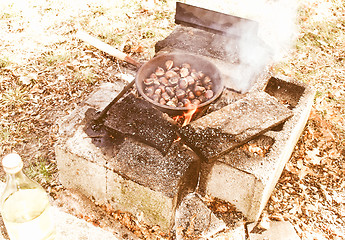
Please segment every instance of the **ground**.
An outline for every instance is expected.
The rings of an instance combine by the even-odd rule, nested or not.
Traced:
[[[57,199],[64,190],[58,181],[54,150],[58,129],[56,121],[70,112],[100,83],[120,81],[115,77],[115,73],[126,73],[130,66],[91,47],[76,38],[75,33],[79,30],[83,30],[141,61],[149,60],[154,55],[154,44],[171,33],[174,27],[174,12],[175,2],[170,0],[140,1],[81,0],[75,1],[53,0],[20,1],[11,0],[0,2],[0,112],[0,158],[10,152],[17,151],[25,160],[25,172],[44,186],[53,198]],[[317,92],[312,110],[304,131],[263,213],[263,218],[268,220],[283,219],[291,222],[302,239],[345,239],[345,183],[344,179],[345,169],[345,80],[345,6],[341,0],[299,0],[297,5],[296,32],[296,39],[288,52],[269,66],[271,72],[291,77],[308,84],[315,88]],[[155,230],[135,226],[134,222],[124,213],[111,214],[142,237],[151,235]],[[216,1],[210,8],[221,6],[221,10],[234,9],[229,5],[232,1]],[[201,4],[207,8],[207,1],[194,1]],[[90,221],[98,221],[87,216],[80,215]],[[282,4],[287,1],[275,1]],[[4,181],[4,172],[0,174]]]

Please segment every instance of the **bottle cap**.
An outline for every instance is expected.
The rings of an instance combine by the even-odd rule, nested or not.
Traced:
[[[23,163],[21,158],[18,154],[14,153],[12,153],[5,156],[2,161],[3,167],[5,172],[12,174],[14,174],[22,170],[23,166]]]

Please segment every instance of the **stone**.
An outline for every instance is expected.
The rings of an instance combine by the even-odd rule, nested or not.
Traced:
[[[182,201],[179,207],[176,212],[175,225],[176,239],[185,239],[185,237],[196,238],[208,239],[212,236],[221,231],[227,228],[225,222],[215,216],[212,212],[200,198],[197,194],[193,193],[186,196]]]
[[[247,226],[250,240],[299,240],[301,239],[297,234],[293,226],[290,222],[286,221],[271,221],[270,224],[269,229],[268,229],[260,234],[255,233],[251,233],[252,229],[255,227],[256,223],[252,223]]]
[[[277,101],[275,98],[264,92],[254,92],[236,102],[211,113],[192,122],[179,130],[181,137],[185,142],[189,146],[204,160],[211,162],[238,146],[246,142],[276,126],[283,122],[292,116],[292,111],[288,109]]]
[[[289,84],[294,87],[288,89],[304,89],[302,95],[300,91],[293,91],[289,90],[283,86],[275,87],[287,89],[274,97],[281,103],[286,103],[286,99],[290,99],[287,107],[291,109],[293,116],[284,123],[268,131],[263,135],[265,140],[261,140],[255,139],[243,145],[232,150],[212,163],[203,162],[201,166],[201,173],[198,191],[201,195],[207,195],[227,201],[235,205],[237,210],[241,211],[248,221],[257,221],[267,202],[283,170],[286,163],[290,157],[307,121],[314,99],[315,91],[306,85],[293,79],[279,78],[282,81],[274,81],[277,83]],[[246,94],[254,93],[258,90],[265,90],[272,78],[261,79],[256,85],[252,92]],[[288,96],[298,94],[300,97]],[[263,143],[256,142],[263,141]]]
[[[165,39],[156,43],[155,47],[155,51],[158,52],[168,47],[181,50],[185,50],[187,48],[188,52],[200,55],[211,57],[216,57],[223,60],[230,59],[237,63],[239,57],[238,49],[236,52],[236,46],[232,52],[228,52],[224,51],[227,45],[231,45],[233,46],[238,45],[237,41],[233,38],[229,38],[219,34],[214,34],[203,30],[190,27],[177,25],[171,34]]]
[[[98,239],[107,240],[117,240],[118,238],[113,235],[113,234],[95,226],[83,220],[79,219],[54,207],[52,213],[56,222],[56,230],[57,232],[56,239],[73,240],[77,239],[80,240]]]
[[[225,240],[223,239],[230,240],[251,240],[247,238],[246,235],[245,223],[241,222],[239,222],[234,226],[228,229],[223,232],[222,232],[207,240]]]
[[[172,144],[178,137],[176,133],[176,125],[172,124],[162,112],[152,106],[154,105],[143,99],[138,98],[133,94],[129,94],[110,108],[104,123],[105,126],[115,131],[128,135],[136,137],[159,150],[164,154],[166,154]]]
[[[166,230],[171,228],[174,222],[175,210],[184,195],[195,190],[198,181],[200,165],[198,157],[190,150],[184,147],[178,142],[173,144],[166,156],[163,156],[158,150],[143,143],[127,138],[121,146],[119,151],[116,156],[108,161],[107,168],[111,170],[108,174],[108,184],[107,182],[108,198],[115,204],[123,209],[133,213],[138,214],[149,224],[159,224],[162,228]]]
[[[117,240],[118,238],[111,233],[105,230],[95,226],[85,221],[65,212],[61,209],[55,206],[53,201],[52,203],[51,212],[55,221],[56,227],[56,239],[73,240],[77,239],[80,240],[96,239],[109,240]],[[0,239],[8,239],[8,235],[4,231],[4,226],[1,226],[1,230],[2,234],[0,234]],[[5,184],[0,181],[0,187],[1,193],[6,185]],[[136,238],[132,238],[130,239],[136,240]],[[2,222],[1,215],[0,217]]]
[[[199,159],[190,149],[179,142],[174,143],[164,157],[161,152],[154,148],[129,136],[125,136],[109,133],[105,136],[102,131],[92,133],[82,117],[89,109],[94,108],[86,104],[89,102],[93,104],[97,101],[86,100],[81,112],[76,110],[60,122],[61,130],[66,129],[65,123],[70,128],[75,127],[73,132],[60,131],[60,137],[55,147],[57,164],[61,183],[67,188],[75,189],[100,204],[109,202],[116,209],[126,211],[144,220],[147,224],[160,226],[163,231],[169,232],[174,222],[175,210],[184,195],[195,190],[198,181],[200,165]],[[91,96],[100,96],[100,94],[92,93]],[[96,109],[103,110],[98,105]],[[108,101],[113,100],[109,97]]]
[[[98,90],[92,92],[88,98],[86,99],[82,105],[86,105],[89,107],[95,108],[97,110],[103,110],[117,95],[124,87],[124,83],[120,82],[118,82],[115,84],[111,83],[107,82],[109,83],[104,83],[100,85],[99,89],[96,89]]]

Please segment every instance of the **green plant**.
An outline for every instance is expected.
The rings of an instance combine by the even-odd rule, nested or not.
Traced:
[[[72,58],[73,56],[73,54],[69,51],[66,49],[60,49],[56,51],[50,51],[46,53],[43,54],[43,58],[45,63],[49,66],[52,66],[57,64],[68,60]]]
[[[9,141],[10,137],[10,130],[8,126],[0,126],[0,142],[5,143],[7,143]]]
[[[39,156],[36,160],[31,163],[30,163],[29,167],[24,170],[27,175],[31,178],[37,181],[41,184],[49,184],[54,178],[53,176],[57,171],[55,164],[49,162],[45,157],[41,156]]]
[[[4,68],[10,65],[11,63],[8,57],[0,57],[0,69],[3,68]]]
[[[92,71],[90,68],[86,68],[79,72],[75,75],[75,80],[78,81],[82,81],[86,83],[87,84],[91,84],[91,85],[95,83],[96,81],[96,76]]]
[[[19,107],[28,102],[29,98],[27,89],[25,87],[21,87],[17,86],[19,87],[9,89],[4,91],[0,97],[0,106],[5,107],[15,108]]]

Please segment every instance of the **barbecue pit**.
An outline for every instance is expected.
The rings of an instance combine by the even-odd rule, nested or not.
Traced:
[[[177,114],[167,114],[142,97],[134,86],[117,102],[110,107],[101,123],[95,125],[93,120],[96,111],[102,111],[115,97],[123,86],[108,84],[96,90],[83,105],[61,121],[60,126],[61,137],[56,147],[57,162],[60,172],[60,180],[66,187],[74,188],[101,203],[109,202],[113,207],[139,215],[149,224],[156,225],[167,231],[172,230],[175,222],[175,211],[188,193],[195,192],[203,196],[212,196],[234,204],[238,211],[242,212],[248,221],[254,221],[258,219],[306,123],[313,100],[314,92],[306,85],[284,77],[272,76],[266,71],[251,74],[245,88],[239,87],[231,71],[241,64],[238,49],[239,32],[228,31],[233,24],[244,23],[253,34],[257,31],[257,25],[254,21],[227,15],[177,2],[175,22],[180,25],[165,39],[156,44],[156,55],[186,52],[196,55],[214,64],[220,71],[225,87],[221,95],[206,108],[194,115],[191,122],[184,126],[179,120],[173,119]],[[232,49],[225,54],[224,49],[229,49],[229,43]]]

